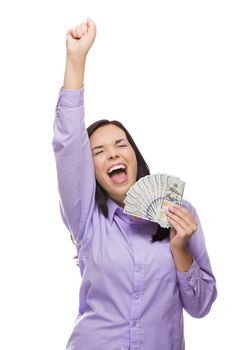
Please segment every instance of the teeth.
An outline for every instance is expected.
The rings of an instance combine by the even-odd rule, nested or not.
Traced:
[[[118,165],[112,167],[108,170],[108,174],[110,174],[113,170],[122,169],[126,169],[126,166],[122,164]]]

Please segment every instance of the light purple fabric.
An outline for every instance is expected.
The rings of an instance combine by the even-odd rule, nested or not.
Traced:
[[[188,244],[193,257],[193,263],[188,272],[177,273],[167,239],[161,242],[150,243],[152,232],[156,232],[157,224],[141,219],[133,220],[112,200],[108,198],[109,217],[105,218],[95,202],[95,180],[93,164],[89,141],[84,122],[84,87],[78,91],[60,90],[55,119],[53,145],[56,160],[62,219],[75,240],[80,261],[80,270],[82,278],[79,297],[79,313],[75,322],[73,331],[68,341],[67,350],[125,350],[169,350],[184,350],[183,319],[183,308],[194,317],[203,317],[208,313],[217,295],[215,281],[210,265],[200,222],[195,209],[189,202],[184,201],[183,205],[191,211],[198,221],[198,229]]]

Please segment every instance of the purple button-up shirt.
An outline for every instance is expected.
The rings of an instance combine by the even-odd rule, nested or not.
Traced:
[[[56,161],[61,213],[64,222],[75,240],[80,264],[81,282],[79,298],[79,312],[74,325],[74,329],[68,341],[67,350],[137,350],[184,350],[183,319],[183,308],[194,317],[203,317],[208,313],[217,295],[215,281],[210,265],[200,222],[195,209],[189,202],[183,200],[183,205],[192,212],[198,223],[198,229],[188,243],[194,261],[188,271],[183,273],[177,272],[167,239],[159,242],[150,243],[152,233],[156,233],[157,224],[141,219],[134,219],[124,213],[122,208],[109,198],[108,203],[109,214],[107,219],[102,213],[95,200],[95,189],[96,183],[89,141],[84,121],[84,88],[74,91],[61,89],[56,109],[53,144]]]

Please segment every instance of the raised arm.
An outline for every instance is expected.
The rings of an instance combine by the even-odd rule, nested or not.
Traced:
[[[66,56],[66,66],[65,71],[63,88],[70,90],[78,90],[82,88],[84,79],[84,74],[86,58],[89,51],[94,42],[96,35],[96,26],[94,22],[89,18],[88,18],[86,23],[84,22],[77,26],[69,30],[66,35],[66,47],[67,51]]]
[[[93,21],[88,19],[86,23],[82,23],[78,26],[71,29],[67,32],[66,41],[66,64],[63,89],[61,88],[56,108],[56,114],[54,124],[54,135],[52,143],[56,161],[58,184],[58,188],[60,196],[60,205],[62,217],[65,224],[69,230],[76,243],[80,245],[85,231],[86,226],[91,217],[94,208],[95,200],[95,179],[94,170],[88,135],[86,130],[84,118],[84,85],[83,87],[85,65],[87,54],[95,39],[96,33],[96,27]]]

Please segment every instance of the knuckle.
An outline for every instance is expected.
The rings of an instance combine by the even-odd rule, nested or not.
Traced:
[[[180,207],[182,212],[186,214],[190,213],[189,212],[188,209],[183,206]]]
[[[82,23],[80,26],[80,29],[83,35],[85,32],[85,27]]]
[[[186,214],[182,212],[181,211],[180,216],[183,220],[186,216]]]

